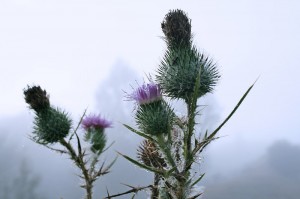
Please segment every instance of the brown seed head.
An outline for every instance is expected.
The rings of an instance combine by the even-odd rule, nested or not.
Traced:
[[[28,103],[32,109],[34,109],[37,113],[50,107],[49,97],[47,94],[46,90],[42,90],[40,86],[35,86],[29,87],[28,85],[28,89],[24,89],[25,100],[27,104]]]
[[[187,17],[186,13],[181,10],[177,9],[178,10],[172,10],[166,15],[164,20],[161,24],[161,26],[163,33],[164,33],[169,44],[174,45],[186,45],[190,44],[191,40],[191,20]]]
[[[152,166],[156,168],[161,168],[167,166],[164,160],[159,153],[157,148],[154,143],[149,140],[144,140],[137,151],[138,153],[138,159],[148,166]]]

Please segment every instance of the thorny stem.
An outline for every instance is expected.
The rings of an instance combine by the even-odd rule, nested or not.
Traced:
[[[83,187],[86,191],[86,199],[92,199],[92,192],[93,182],[90,176],[89,175],[88,171],[86,168],[85,163],[83,159],[83,155],[81,153],[77,155],[75,151],[71,145],[63,139],[61,139],[60,142],[69,152],[69,156],[70,155],[72,160],[74,161],[76,165],[82,172],[83,176],[85,180],[85,184]]]
[[[153,188],[153,185],[147,185],[149,186],[139,187],[134,187],[131,189],[125,192],[113,195],[109,195],[103,199],[109,199],[117,197],[124,195],[126,195],[130,193],[136,193],[142,190],[150,188]]]
[[[179,172],[176,164],[173,158],[170,150],[170,146],[164,141],[164,139],[163,135],[159,135],[161,136],[158,136],[158,140],[157,140],[159,144],[159,145],[163,152],[166,157],[167,160],[173,168],[175,168],[176,173],[178,174]]]
[[[185,134],[184,135],[184,150],[185,164],[184,168],[176,179],[177,179],[179,184],[178,189],[176,192],[177,198],[181,199],[185,198],[186,190],[185,192],[186,187],[186,183],[189,177],[190,173],[189,171],[191,167],[193,159],[193,154],[191,140],[193,133],[195,124],[195,120],[197,100],[190,99],[192,100],[186,100],[188,116],[187,130]]]
[[[194,129],[195,124],[195,120],[196,110],[197,100],[189,100],[188,104],[187,102],[188,119],[187,139],[186,142],[187,148],[186,154],[186,160],[191,160],[192,156],[191,158],[192,153],[191,148],[191,139]],[[189,164],[188,161],[185,163]]]

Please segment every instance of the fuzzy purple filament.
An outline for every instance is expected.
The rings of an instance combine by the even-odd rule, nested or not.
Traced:
[[[135,100],[139,105],[150,103],[161,99],[162,97],[161,89],[160,89],[159,85],[156,84],[152,82],[151,83],[145,84],[140,87],[128,97],[131,97],[129,98]]]
[[[99,115],[89,115],[91,116],[86,116],[82,121],[81,123],[83,128],[86,130],[88,130],[92,128],[98,128],[102,129],[112,127],[112,122],[109,121]]]

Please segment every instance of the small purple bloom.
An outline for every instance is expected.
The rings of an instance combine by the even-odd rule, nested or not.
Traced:
[[[162,96],[161,90],[159,85],[152,82],[151,82],[147,84],[144,84],[135,90],[129,97],[131,99],[136,101],[139,105],[150,103],[156,101],[161,100]]]
[[[81,123],[83,128],[86,130],[88,130],[92,128],[94,128],[98,129],[98,128],[102,129],[112,127],[112,122],[107,120],[99,115],[89,115],[91,116],[86,116],[82,121]]]

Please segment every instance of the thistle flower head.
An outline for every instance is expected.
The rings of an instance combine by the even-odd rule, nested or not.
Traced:
[[[81,124],[84,129],[88,131],[88,130],[92,128],[97,129],[103,129],[107,128],[112,127],[112,122],[107,120],[99,115],[89,115],[91,116],[87,116],[82,120]]]
[[[50,108],[49,96],[47,94],[46,90],[42,90],[40,86],[35,86],[29,87],[29,85],[27,89],[24,89],[25,100],[30,106],[30,108],[34,109],[37,113],[42,111],[43,110]]]
[[[99,115],[89,115],[91,116],[87,116],[82,120],[81,124],[82,126],[86,131],[85,136],[85,140],[89,142],[90,142],[91,146],[90,148],[93,153],[100,154],[102,153],[104,148],[106,144],[106,137],[104,133],[103,133],[105,128],[108,128],[112,126],[112,122],[109,121]]]
[[[151,82],[147,84],[144,84],[138,88],[130,95],[129,94],[129,99],[135,100],[139,105],[147,104],[150,103],[161,100],[162,99],[162,95],[161,90],[159,85],[152,82]]]

